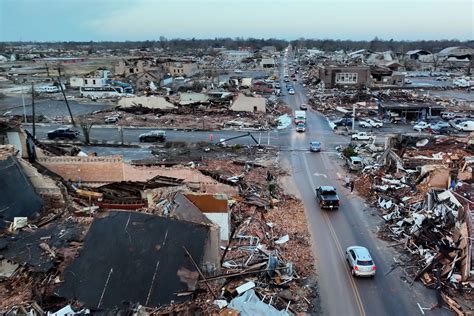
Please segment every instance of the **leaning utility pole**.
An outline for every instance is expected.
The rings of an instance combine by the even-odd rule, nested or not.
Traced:
[[[76,126],[71,110],[63,88],[62,84],[60,80],[60,76],[58,76],[57,79],[62,93],[68,110],[71,120],[73,126]],[[60,71],[58,67],[58,72],[60,75]]]
[[[32,128],[33,138],[34,140],[36,135],[35,116],[35,108],[34,93],[35,95],[34,87],[34,83],[32,83],[32,119],[33,123]]]

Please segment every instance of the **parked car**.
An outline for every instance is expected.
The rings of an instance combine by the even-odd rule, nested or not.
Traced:
[[[447,122],[453,127],[455,127],[459,124],[468,120],[467,118],[463,118],[457,117],[459,118],[455,118]]]
[[[360,246],[351,246],[346,249],[346,259],[349,265],[351,272],[353,276],[361,276],[374,277],[376,273],[376,266],[367,248]]]
[[[310,151],[313,152],[320,152],[321,150],[321,143],[317,141],[312,141],[314,142],[310,142]]]
[[[307,110],[308,108],[306,104],[301,104],[300,107],[301,110]]]
[[[450,128],[451,126],[448,122],[442,121],[437,121],[439,122],[432,123],[430,127],[432,129],[437,129]]]
[[[379,128],[383,127],[383,123],[381,121],[373,119],[369,119],[367,120],[371,125],[371,126],[375,128]]]
[[[371,135],[365,132],[357,132],[357,133],[352,135],[351,138],[351,139],[355,141],[364,140],[364,141],[373,140],[375,139],[375,136],[373,135]]]
[[[352,127],[352,118],[343,118],[333,121],[333,124],[337,126],[345,126]]]
[[[54,139],[58,138],[67,139],[75,139],[80,134],[78,131],[70,129],[71,128],[59,128],[48,132],[47,135],[49,139]]]
[[[458,115],[458,113],[448,112],[442,112],[441,115],[442,118],[446,120],[450,120],[456,118]]]
[[[296,131],[299,132],[305,132],[305,123],[298,123],[296,126]]]
[[[430,124],[426,122],[422,121],[414,125],[413,129],[416,131],[422,131],[430,127]]]
[[[105,117],[104,121],[106,122],[104,123],[114,123],[118,122],[120,118],[117,116],[108,116],[110,117]]]
[[[461,122],[455,126],[458,130],[470,132],[474,131],[474,121],[464,121],[462,122]]]
[[[362,120],[359,122],[359,126],[363,128],[369,128],[373,126],[366,120]]]
[[[156,131],[152,131],[145,133],[139,135],[139,141],[142,142],[164,142],[166,139],[166,133],[165,131],[157,130]]]
[[[360,157],[355,156],[351,156],[346,159],[346,162],[348,166],[349,170],[354,171],[358,171],[362,170],[364,166],[363,161]]]
[[[336,192],[336,188],[331,186],[321,186],[317,188],[316,189],[316,199],[318,200],[320,208],[324,208],[335,209],[339,208],[339,198]]]

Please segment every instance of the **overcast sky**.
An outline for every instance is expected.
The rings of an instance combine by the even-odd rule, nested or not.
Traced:
[[[474,27],[473,20],[473,0],[268,0],[66,0],[0,0],[0,41],[48,41],[153,40],[163,36],[167,38],[189,38],[242,37],[295,39],[300,37],[369,40],[377,36],[383,39],[403,39],[407,40],[430,39],[449,39],[472,40]]]

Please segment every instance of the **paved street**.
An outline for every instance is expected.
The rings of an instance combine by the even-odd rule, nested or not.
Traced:
[[[436,304],[435,292],[427,289],[420,282],[411,286],[404,281],[404,273],[398,269],[390,272],[397,254],[393,248],[389,248],[387,243],[377,238],[377,226],[382,223],[376,211],[370,210],[363,200],[342,186],[342,180],[345,176],[345,170],[334,152],[335,145],[344,141],[344,137],[335,135],[330,129],[324,117],[317,113],[308,110],[308,128],[306,133],[298,134],[292,131],[291,144],[292,148],[301,148],[313,140],[322,141],[323,153],[312,153],[301,151],[290,151],[284,157],[290,161],[293,172],[293,177],[305,205],[309,227],[312,237],[319,281],[320,297],[323,315],[422,315],[419,305],[426,308]],[[369,248],[377,266],[377,276],[373,279],[356,279],[352,277],[344,257],[345,248],[352,245],[360,245]],[[333,185],[338,189],[341,205],[340,209],[335,211],[321,210],[315,200],[314,188],[321,185]],[[304,91],[300,84],[295,84],[295,96],[286,96],[285,101],[294,109],[307,100]],[[437,309],[433,311],[423,311],[427,315],[451,315],[446,309]]]

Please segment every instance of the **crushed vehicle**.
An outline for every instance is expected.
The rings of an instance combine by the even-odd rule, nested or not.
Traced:
[[[320,208],[324,208],[335,209],[339,208],[339,198],[336,192],[336,188],[332,186],[321,186],[316,189],[316,199],[318,200]]]

